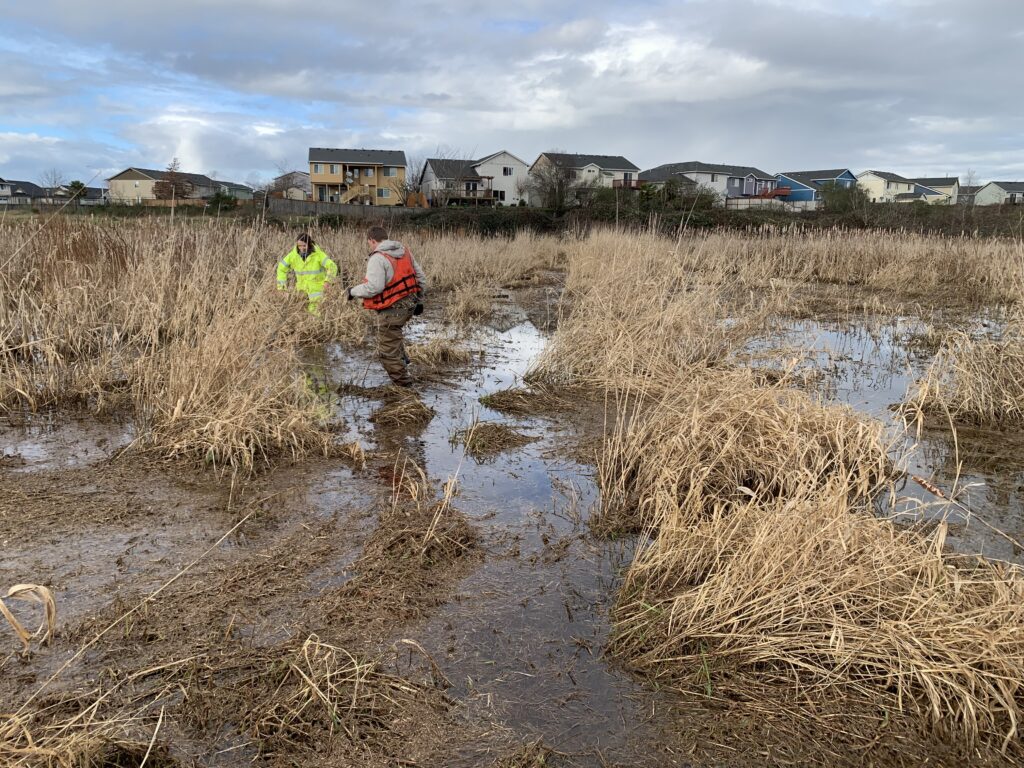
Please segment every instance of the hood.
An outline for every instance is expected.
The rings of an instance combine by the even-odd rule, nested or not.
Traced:
[[[385,240],[378,244],[376,251],[387,255],[397,259],[403,257],[405,253],[405,248],[403,244],[398,241],[392,240]]]

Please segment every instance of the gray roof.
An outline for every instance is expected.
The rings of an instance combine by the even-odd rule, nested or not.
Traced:
[[[591,165],[595,165],[604,170],[640,171],[638,167],[622,156],[615,156],[584,154],[576,154],[545,152],[544,155],[557,165],[568,168],[581,168]]]
[[[959,188],[959,196],[961,197],[969,195],[973,195],[977,193],[985,185],[966,185]]]
[[[474,166],[479,161],[471,160],[466,160],[435,158],[430,158],[425,162],[430,165],[435,175],[441,179],[472,180],[482,179]]]
[[[41,187],[31,182],[12,180],[9,179],[4,182],[11,187],[12,194],[20,194],[26,196],[39,198],[48,196],[46,191]]]
[[[721,174],[729,176],[744,177],[752,175],[756,178],[774,181],[776,177],[754,167],[704,163],[699,161],[689,161],[687,162],[666,164],[641,172],[639,179],[647,181],[664,181],[674,176],[689,173],[702,173]]]
[[[887,181],[903,183],[913,183],[911,180],[893,173],[874,170],[868,170],[863,173],[871,173]]]
[[[405,153],[399,150],[322,148],[310,147],[308,157],[309,162],[398,166],[403,167],[407,165]]]
[[[843,174],[849,172],[849,169],[842,168],[840,169],[835,169],[804,171],[798,171],[782,172],[777,176],[784,176],[807,186],[812,189],[820,189],[822,181],[831,181],[836,179]]]
[[[237,189],[241,190],[252,191],[252,188],[245,184],[238,183],[234,182],[224,181],[215,181],[216,184],[226,187],[230,189]]]
[[[914,178],[908,180],[917,184],[931,188],[956,185],[960,182],[958,177],[931,177],[927,178]]]
[[[181,179],[185,180],[196,186],[213,186],[216,182],[203,174],[195,174],[178,171],[177,176]],[[137,167],[131,167],[125,170],[133,170],[143,174],[155,180],[160,181],[165,179],[170,172],[166,170],[160,170],[148,169]],[[126,171],[123,171],[110,178],[115,178]]]
[[[1008,193],[1024,193],[1024,182],[1018,181],[993,181],[989,183],[997,186]]]
[[[897,194],[894,199],[897,200],[911,200],[922,199],[925,197],[924,193],[917,191],[913,192]]]

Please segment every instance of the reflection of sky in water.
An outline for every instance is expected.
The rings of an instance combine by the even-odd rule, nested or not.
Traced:
[[[825,377],[807,387],[821,393],[829,401],[845,404],[889,425],[895,433],[903,426],[892,406],[902,403],[930,362],[931,353],[916,343],[927,331],[926,323],[914,317],[897,317],[875,322],[869,321],[841,324],[801,320],[768,339],[749,346],[755,365],[778,367],[793,359],[802,359],[797,371],[822,371]],[[918,442],[916,432],[898,443],[898,451],[908,472],[930,480],[947,492],[957,488],[957,498],[989,523],[1019,540],[1024,539],[1024,507],[1020,493],[1024,463],[1013,458],[1017,452],[1010,440],[994,432],[960,429],[956,443],[947,429],[926,429]],[[960,551],[980,553],[1007,560],[1024,561],[1024,553],[1014,552],[1012,546],[977,520],[965,526],[966,516],[956,508],[935,504],[936,499],[911,480],[900,491],[902,495],[898,510],[916,509],[921,502],[930,506],[922,511],[926,517],[945,518],[954,524],[949,542]],[[989,328],[981,319],[969,323],[969,330],[980,336]],[[957,472],[958,457],[962,471]]]
[[[121,448],[129,444],[134,435],[134,427],[131,423],[112,420],[83,419],[67,421],[61,418],[53,419],[41,416],[34,417],[24,427],[4,427],[2,453],[11,456],[19,456],[25,465],[19,469],[32,470],[69,469],[105,459]],[[11,469],[19,470],[17,464],[12,464]]]

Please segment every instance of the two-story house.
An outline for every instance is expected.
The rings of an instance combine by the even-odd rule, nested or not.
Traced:
[[[918,199],[924,199],[923,195],[915,191],[916,186],[915,182],[894,173],[874,170],[867,170],[857,175],[857,182],[864,190],[871,202],[887,203],[896,202],[911,202]]]
[[[29,205],[45,200],[47,196],[46,191],[41,187],[31,182],[0,179],[0,205]]]
[[[477,205],[517,205],[524,199],[528,167],[524,161],[506,151],[501,151],[477,160],[465,160],[438,158],[426,159],[419,181],[419,189],[431,206],[472,204]]]
[[[642,183],[662,184],[669,178],[687,178],[699,187],[713,191],[723,200],[730,198],[767,196],[775,191],[777,184],[776,177],[753,167],[705,163],[698,161],[665,164],[642,172],[639,178]]]
[[[990,205],[1000,205],[1004,204],[1015,205],[1024,204],[1024,182],[1018,181],[993,181],[981,187],[974,195],[974,204],[979,206]]]
[[[857,182],[856,176],[848,169],[825,169],[827,170],[791,171],[777,174],[778,188],[780,192],[778,199],[788,202],[820,202],[822,198],[822,190],[831,187],[841,187],[848,188],[854,186]],[[790,190],[784,194],[780,194],[786,189]]]
[[[165,170],[159,170],[130,167],[125,170],[107,179],[110,199],[111,203],[128,204],[141,204],[145,201],[157,199],[155,188],[158,183],[175,177],[189,185],[187,197],[191,199],[200,199],[213,196],[219,189],[217,182],[202,174],[179,172],[172,173]]]
[[[292,171],[274,178],[270,185],[270,192],[272,196],[295,200],[307,200],[312,198],[312,188],[310,174],[304,171]]]
[[[391,206],[404,204],[406,187],[406,157],[404,151],[396,150],[317,148],[310,148],[308,157],[313,199],[322,202],[328,202]]]
[[[956,204],[960,189],[958,177],[929,177],[909,179],[915,184],[915,192],[922,194],[927,202],[942,204]]]
[[[622,156],[615,156],[545,152],[540,155],[529,168],[529,174],[537,173],[542,166],[553,165],[568,172],[573,180],[580,185],[606,187],[638,187],[639,168]]]

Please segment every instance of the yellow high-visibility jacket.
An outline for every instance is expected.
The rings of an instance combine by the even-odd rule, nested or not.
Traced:
[[[315,313],[317,303],[322,296],[324,284],[336,278],[338,274],[338,268],[335,262],[322,250],[317,246],[304,260],[295,247],[277,264],[276,276],[278,290],[286,290],[288,274],[291,270],[295,275],[295,288],[305,292],[309,300],[308,310]]]

